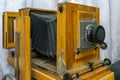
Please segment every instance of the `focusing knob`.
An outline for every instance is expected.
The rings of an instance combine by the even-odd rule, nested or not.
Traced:
[[[63,80],[73,80],[71,75],[69,73],[65,73],[63,77]]]
[[[111,65],[111,60],[107,58],[105,58],[104,61],[104,63],[102,64],[107,65]]]
[[[104,42],[105,36],[105,31],[103,27],[103,26],[100,25],[96,27],[97,26],[91,24],[89,25],[88,26],[86,30],[87,30],[87,40],[90,42],[95,43],[99,43],[100,44]]]
[[[104,42],[100,44],[100,48],[104,50],[107,49],[107,44]]]

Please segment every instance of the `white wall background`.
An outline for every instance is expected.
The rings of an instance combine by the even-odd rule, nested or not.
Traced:
[[[112,60],[112,62],[117,62],[115,61],[120,60],[120,39],[119,35],[120,31],[120,0],[71,0],[73,1],[75,1],[81,4],[87,4],[85,5],[95,6],[100,8],[100,24],[103,25],[106,31],[106,37],[105,42],[107,42],[108,46],[107,50],[103,51],[102,49],[101,51],[100,58],[103,59],[107,57],[108,58]],[[2,76],[3,75],[9,73],[15,74],[14,73],[14,69],[9,65],[8,64],[6,60],[8,55],[8,50],[2,48],[2,17],[3,11],[18,11],[18,9],[25,7],[41,8],[46,9],[51,9],[56,10],[56,4],[59,2],[70,1],[70,0],[0,0],[0,80]]]

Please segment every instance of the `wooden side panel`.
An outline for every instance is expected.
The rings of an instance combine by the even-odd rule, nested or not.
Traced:
[[[110,67],[106,66],[105,67],[101,67],[95,70],[84,74],[80,76],[80,79],[82,80],[107,80],[107,78],[105,79],[105,76],[111,74],[113,72],[110,71]],[[112,78],[108,80],[115,80],[111,77],[113,76],[108,76]]]
[[[14,48],[15,47],[14,36],[14,31],[15,33],[14,26],[14,22],[15,18],[19,16],[19,13],[15,12],[4,12],[3,15],[3,48]]]
[[[99,79],[100,80],[115,80],[114,75],[114,73],[112,72]]]
[[[31,72],[32,76],[33,77],[38,80],[60,80],[62,79],[57,76],[50,73],[46,71],[41,69],[42,68],[38,68],[34,66],[32,66],[31,70],[32,74]]]
[[[59,11],[57,14],[57,62],[58,60],[60,55],[60,51],[63,50],[63,58],[66,64],[66,55],[67,57],[66,52],[66,5],[61,5],[65,7],[64,8],[65,11],[61,13]]]
[[[19,80],[30,80],[31,78],[31,64],[30,57],[31,59],[30,54],[30,48],[31,50],[30,46],[31,48],[30,41],[30,17],[26,17],[28,16],[24,17],[18,17],[16,20],[16,33],[19,34],[19,42],[17,43],[16,41],[16,45],[20,46],[19,47],[15,49],[17,50],[19,54],[18,59],[20,60],[16,61],[16,63],[20,63],[18,64],[19,72]]]

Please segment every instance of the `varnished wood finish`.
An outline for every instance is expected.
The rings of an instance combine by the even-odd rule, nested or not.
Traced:
[[[115,73],[111,72],[110,67],[106,66],[102,66],[104,67],[100,67],[94,70],[95,71],[88,72],[79,76],[80,79],[83,80],[114,80],[114,74]],[[49,80],[53,79],[54,80],[61,80],[59,77],[52,73],[48,71],[41,68],[40,67],[39,65],[35,65],[33,61],[33,63],[31,69],[32,73],[31,71],[32,77],[33,77],[37,79],[38,80],[42,80],[40,79],[44,80],[48,79]],[[74,68],[74,69],[71,73],[71,71],[68,72],[72,75],[74,75],[76,72],[79,73],[83,71],[88,69],[89,68],[88,65],[84,65],[84,66],[79,67],[81,68]],[[96,66],[100,64],[102,62],[98,61],[93,65]],[[13,59],[15,58],[11,57],[12,61],[13,61],[15,60]],[[38,59],[37,62],[38,64],[39,62],[38,61],[42,59]],[[11,60],[10,59],[9,63],[14,63],[12,62],[11,61]]]
[[[56,14],[56,11],[52,10],[46,10],[42,9],[30,8],[22,8],[24,9],[20,9],[19,12],[21,16],[29,16],[30,13],[34,13],[43,14]]]
[[[89,72],[80,76],[80,79],[83,80],[98,80],[106,75],[111,73],[110,68],[111,67],[106,66],[104,67],[102,67],[98,68],[91,72]],[[109,80],[113,80],[115,79],[111,79]]]
[[[114,80],[114,72],[112,72],[99,79],[100,80]]]
[[[19,77],[20,75],[19,80],[30,80],[31,78],[31,67],[30,52],[31,48],[29,47],[31,46],[30,43],[30,17],[26,16],[27,17],[17,17],[16,20],[16,33],[19,33],[19,42],[15,44],[20,45],[18,46],[20,47],[15,49],[20,51],[19,54],[18,58],[19,60],[19,73],[20,71],[19,75]]]
[[[15,47],[14,36],[14,22],[15,18],[19,16],[19,13],[17,12],[4,12],[3,15],[3,48],[14,48]]]
[[[61,79],[57,76],[52,74],[47,71],[44,70],[40,68],[35,67],[37,66],[32,66],[31,71],[32,71],[32,75],[35,79],[40,80],[63,80]]]

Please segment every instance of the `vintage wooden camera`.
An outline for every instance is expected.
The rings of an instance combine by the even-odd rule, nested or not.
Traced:
[[[26,8],[20,9],[18,13],[6,12],[4,14],[4,42],[3,44],[4,48],[14,48],[15,46],[16,60],[16,66],[15,64],[16,70],[16,78],[22,80],[30,80],[31,76],[38,80],[62,80],[60,79],[67,80],[73,80],[77,79],[82,80],[114,80],[114,74],[110,69],[109,64],[110,66],[110,60],[106,59],[102,61],[99,60],[100,48],[101,45],[103,50],[104,49],[106,48],[106,44],[104,43],[105,35],[105,31],[103,27],[104,26],[99,25],[99,8],[83,5],[78,4],[74,3],[65,2],[63,3],[59,3],[57,6],[57,13],[56,11],[37,9],[30,8]]]

